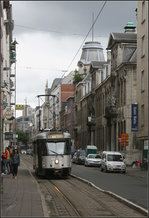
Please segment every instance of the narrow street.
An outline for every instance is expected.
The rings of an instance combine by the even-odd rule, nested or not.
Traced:
[[[107,217],[111,218],[126,217],[149,217],[149,191],[148,186],[149,152],[149,136],[148,132],[149,104],[148,94],[149,86],[148,66],[149,54],[148,23],[149,1],[66,1],[16,1],[2,0],[0,4],[0,143],[1,165],[1,199],[2,217]]]
[[[3,216],[10,216],[11,212],[13,211],[13,215],[19,215],[22,207],[20,202],[24,203],[23,202],[24,197],[29,200],[25,204],[27,204],[30,210],[26,211],[26,216],[29,216],[29,211],[35,214],[34,209],[29,206],[30,199],[30,187],[27,188],[27,184],[31,176],[33,184],[32,190],[34,189],[33,195],[35,192],[36,182],[40,191],[39,191],[42,201],[42,205],[44,216],[48,214],[49,217],[75,217],[90,217],[139,217],[144,217],[145,213],[141,213],[128,205],[127,205],[122,202],[84,182],[70,176],[68,179],[54,178],[37,178],[34,173],[32,169],[32,157],[29,155],[21,155],[21,164],[17,181],[12,181],[17,183],[19,188],[19,184],[23,176],[25,182],[26,180],[26,190],[23,190],[22,186],[22,192],[17,193],[17,189],[15,189],[15,202],[13,202],[13,198],[8,202],[6,204],[6,200],[9,194],[9,190],[5,186],[12,180],[9,175],[3,178],[5,181],[4,185],[3,200]],[[32,207],[36,208],[35,207],[34,202],[34,197],[32,197]],[[25,179],[27,171],[31,175],[25,180]],[[21,201],[17,202],[21,196]],[[88,172],[92,169],[87,168]],[[80,169],[83,169],[83,166],[80,166]],[[25,209],[25,205],[23,206]],[[16,214],[14,212],[16,210]]]

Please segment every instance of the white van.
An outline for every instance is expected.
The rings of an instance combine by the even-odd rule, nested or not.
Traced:
[[[126,173],[126,166],[124,162],[124,159],[121,153],[117,152],[109,151],[104,151],[102,154],[101,169],[101,171],[105,170],[107,172],[117,172],[117,171],[119,172]]]

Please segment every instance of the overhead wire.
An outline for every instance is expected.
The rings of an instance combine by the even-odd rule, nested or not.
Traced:
[[[68,66],[64,73],[61,77],[62,79],[66,73],[66,71],[67,73],[69,69],[75,59],[83,45],[86,39],[93,28],[97,20],[104,8],[107,2],[107,1],[108,0],[104,1],[104,3],[97,16],[96,17],[96,18],[90,28],[81,44],[74,57]],[[51,30],[39,29],[27,26],[26,26],[15,24],[15,26],[22,27],[22,28],[26,28],[34,30],[42,31],[51,32],[55,33],[64,34],[63,32]],[[73,33],[75,34],[71,34],[69,35],[73,35],[77,36],[76,35],[80,36],[84,36],[84,35]]]
[[[55,30],[41,29],[28,26],[21,25],[17,24],[14,24],[14,26],[27,29],[39,31],[48,32],[60,34],[67,35],[78,36],[82,36],[80,37],[85,36],[85,34],[75,33],[69,33],[57,31]],[[98,37],[105,37],[103,36],[95,36]]]
[[[107,0],[106,0],[103,5],[98,14],[91,27],[85,37],[78,50],[74,57],[70,63],[67,68],[67,72],[68,71],[71,65],[75,59],[83,45],[90,32],[94,26],[97,20],[105,6],[107,2]],[[63,77],[65,75],[64,73]]]

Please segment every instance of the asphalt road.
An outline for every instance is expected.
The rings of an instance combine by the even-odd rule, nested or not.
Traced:
[[[147,180],[127,175],[128,174],[114,173],[108,173],[102,172],[101,173],[100,168],[94,167],[85,167],[84,165],[80,165],[72,164],[72,174],[87,180],[93,183],[98,187],[105,190],[110,191],[134,203],[146,209],[147,209]]]

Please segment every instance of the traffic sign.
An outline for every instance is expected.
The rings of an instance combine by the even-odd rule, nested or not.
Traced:
[[[121,136],[121,145],[124,146],[128,146],[129,144],[129,140],[128,142],[129,136],[127,133],[123,133]]]
[[[6,110],[4,115],[7,120],[10,120],[12,118],[13,114],[12,110],[10,109],[8,109]]]
[[[24,110],[24,105],[15,105],[15,109],[18,110]]]
[[[11,132],[5,132],[5,140],[9,140],[13,139],[13,133]]]
[[[121,142],[122,138],[121,140],[121,136],[118,136],[117,138],[118,142]]]

